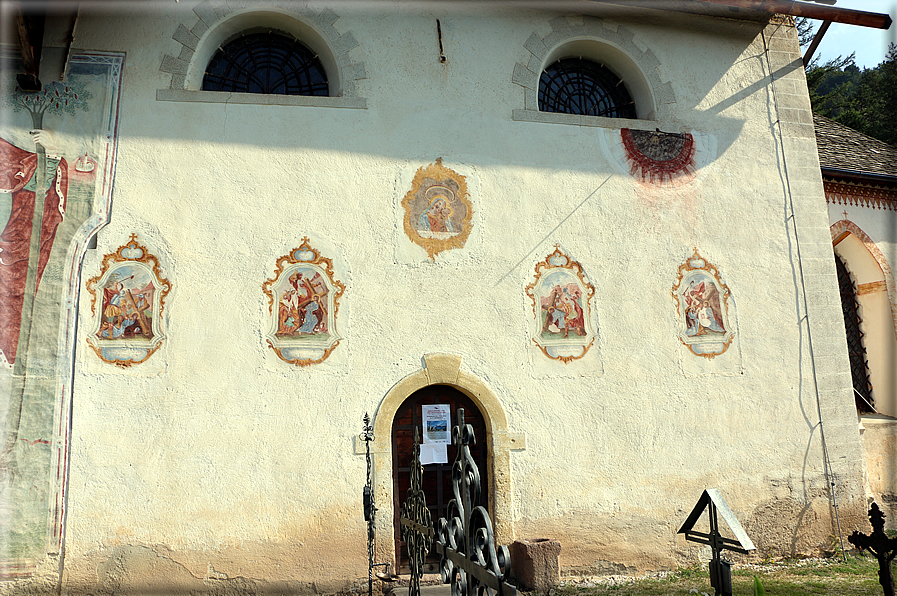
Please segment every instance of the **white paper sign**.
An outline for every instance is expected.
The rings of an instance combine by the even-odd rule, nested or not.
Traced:
[[[438,464],[447,463],[447,445],[443,444],[437,444],[429,443],[420,445],[420,460],[422,465],[430,464],[434,463]]]
[[[447,445],[451,443],[451,418],[450,405],[446,404],[437,404],[433,405],[422,405],[423,444],[440,444]]]

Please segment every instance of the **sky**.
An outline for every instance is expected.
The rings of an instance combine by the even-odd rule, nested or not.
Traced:
[[[873,68],[884,60],[889,42],[897,44],[897,24],[893,24],[887,31],[872,28],[832,23],[816,52],[822,62],[855,52],[857,66],[861,68]],[[897,0],[838,0],[835,7],[859,10],[870,12],[890,14],[892,19],[897,23]],[[816,21],[817,27],[820,21]]]

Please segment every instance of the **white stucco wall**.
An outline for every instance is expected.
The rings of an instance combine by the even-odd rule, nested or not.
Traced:
[[[393,386],[420,371],[424,354],[460,355],[460,370],[493,392],[507,419],[507,432],[525,438],[525,450],[510,450],[500,540],[546,536],[562,541],[562,569],[569,573],[621,568],[652,569],[688,562],[691,550],[675,533],[704,488],[719,488],[763,553],[797,554],[822,548],[832,533],[819,433],[824,427],[844,525],[859,520],[864,506],[862,458],[843,340],[823,322],[839,313],[828,223],[801,69],[787,68],[796,49],[790,29],[753,23],[667,14],[617,14],[603,25],[633,33],[632,44],[661,58],[657,70],[675,93],[665,120],[632,125],[704,136],[714,151],[691,185],[669,189],[646,188],[609,161],[602,144],[619,137],[617,129],[512,120],[512,110],[524,109],[524,90],[511,80],[514,64],[530,59],[524,44],[531,35],[548,36],[557,13],[419,5],[406,9],[336,4],[335,29],[358,40],[349,57],[365,66],[355,96],[366,99],[366,109],[160,101],[156,93],[172,84],[159,62],[180,47],[170,34],[197,21],[194,2],[184,1],[140,14],[81,12],[75,43],[77,48],[126,52],[119,150],[112,217],[83,261],[84,279],[98,274],[102,258],[135,234],[156,256],[173,287],[163,313],[167,340],[147,362],[124,370],[101,362],[84,343],[94,318],[83,290],[74,377],[65,581],[76,592],[106,581],[137,587],[163,569],[172,584],[228,577],[327,593],[368,575],[360,497],[366,469],[353,444],[364,412],[374,412]],[[298,246],[304,236],[334,262],[335,276],[347,286],[336,321],[343,340],[326,362],[303,369],[282,362],[261,340],[270,323],[261,284],[273,274],[276,259]],[[593,304],[599,335],[587,358],[563,365],[547,361],[530,339],[532,306],[523,289],[556,243],[581,264],[596,293]],[[475,215],[467,244],[430,259],[404,235],[400,203],[416,170],[438,159],[467,178]],[[727,353],[711,361],[694,356],[679,341],[673,288],[681,264],[698,248],[729,288],[735,338]],[[376,468],[382,519],[377,546],[382,559],[392,550],[390,469]],[[447,62],[439,62],[435,19],[439,18]],[[789,192],[799,213],[791,220]]]

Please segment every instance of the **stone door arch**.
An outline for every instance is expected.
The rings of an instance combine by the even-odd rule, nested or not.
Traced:
[[[524,449],[524,436],[509,432],[504,410],[496,395],[477,377],[461,370],[461,357],[447,354],[424,355],[424,368],[403,379],[391,388],[380,404],[374,418],[374,440],[370,445],[374,469],[374,495],[378,510],[376,521],[376,560],[396,562],[393,529],[395,495],[392,472],[393,459],[392,428],[396,415],[404,402],[418,390],[433,385],[446,385],[462,393],[474,403],[482,415],[486,430],[484,445],[489,466],[487,475],[489,479],[487,508],[492,514],[496,543],[507,543],[513,541],[513,526],[511,514],[512,490],[510,475],[510,451]]]

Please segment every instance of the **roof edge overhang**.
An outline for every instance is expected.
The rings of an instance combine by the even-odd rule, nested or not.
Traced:
[[[587,0],[594,3],[671,11],[747,20],[767,20],[772,13],[881,29],[889,29],[892,23],[890,15],[793,0]]]
[[[823,177],[828,178],[852,182],[863,182],[891,186],[897,186],[897,176],[882,174],[877,174],[850,170],[822,167],[821,172]]]

